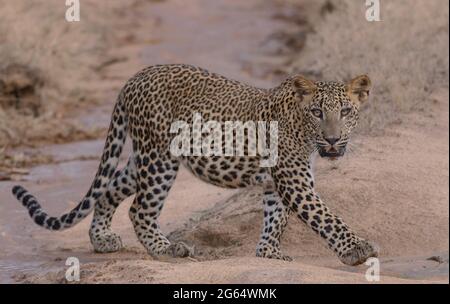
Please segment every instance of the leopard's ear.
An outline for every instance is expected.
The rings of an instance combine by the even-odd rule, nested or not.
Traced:
[[[314,82],[307,79],[304,76],[298,75],[293,78],[293,85],[294,89],[300,97],[302,99],[307,96],[312,95],[315,91],[316,90],[316,86]]]
[[[349,82],[346,84],[347,92],[353,101],[361,104],[367,101],[368,99],[371,87],[371,82],[370,78],[366,75],[361,75],[354,78]]]

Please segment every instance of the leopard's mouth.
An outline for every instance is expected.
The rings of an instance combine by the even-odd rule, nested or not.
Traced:
[[[328,158],[332,160],[334,160],[338,158],[343,156],[345,154],[346,148],[345,146],[337,147],[338,148],[331,146],[319,146],[318,148],[318,152],[320,156],[324,158]]]

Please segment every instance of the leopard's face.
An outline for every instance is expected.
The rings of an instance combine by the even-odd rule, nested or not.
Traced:
[[[351,102],[350,98],[346,91],[345,85],[341,83],[329,82],[316,82],[317,88],[308,107],[305,108],[304,114],[314,127],[315,144],[321,157],[337,158],[344,155],[349,138],[351,132],[357,124],[359,107],[355,104]]]
[[[368,98],[370,86],[370,79],[366,76],[359,76],[347,84],[336,82],[311,82],[301,77],[295,88],[299,89],[300,97],[301,111],[303,126],[308,131],[306,134],[317,150],[320,156],[332,159],[336,159],[344,155],[348,144],[350,135],[358,123],[360,105]]]

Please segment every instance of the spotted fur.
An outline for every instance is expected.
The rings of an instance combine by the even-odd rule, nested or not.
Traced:
[[[12,191],[17,198],[28,210],[31,217],[38,225],[51,230],[60,230],[72,227],[94,210],[94,215],[89,234],[96,252],[111,252],[119,250],[122,246],[121,238],[111,230],[111,219],[118,205],[127,197],[136,194],[129,215],[139,240],[151,255],[169,254],[177,256],[186,256],[193,252],[183,243],[172,244],[162,233],[159,227],[158,220],[164,202],[175,179],[180,164],[184,164],[200,179],[219,186],[233,188],[262,184],[264,191],[264,221],[260,239],[255,254],[262,257],[291,260],[280,251],[280,239],[287,224],[289,215],[293,214],[324,239],[330,248],[336,253],[343,263],[354,265],[362,263],[369,257],[377,255],[378,250],[374,245],[356,235],[340,218],[333,214],[316,193],[311,165],[311,157],[317,150],[322,157],[336,158],[343,154],[351,132],[357,123],[360,104],[367,100],[371,80],[366,76],[360,76],[346,84],[335,82],[313,82],[301,76],[290,77],[273,89],[256,88],[189,65],[159,65],[144,69],[129,80],[121,91],[114,109],[100,165],[88,193],[73,210],[59,217],[51,217],[45,213],[36,199],[21,186],[15,186]],[[191,123],[193,112],[202,113],[204,120],[227,121],[277,121],[279,130],[278,160],[276,166],[267,168],[260,167],[260,156],[188,156],[174,157],[169,150],[170,144],[175,135],[169,132],[172,122],[180,120]],[[117,171],[117,165],[127,133],[132,138],[133,152],[124,168]]]

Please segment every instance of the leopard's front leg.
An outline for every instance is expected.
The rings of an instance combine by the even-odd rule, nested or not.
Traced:
[[[272,170],[272,175],[278,191],[285,205],[289,206],[299,219],[306,223],[309,227],[323,238],[327,243],[329,248],[333,250],[344,264],[351,265],[358,265],[365,262],[368,258],[378,256],[378,247],[355,234],[342,219],[332,213],[329,209],[322,201],[314,189],[314,184],[312,172],[309,162],[301,159],[292,159],[287,162],[280,157],[279,163]]]
[[[333,214],[314,191],[314,189],[307,189],[302,193],[296,194],[292,207],[296,212],[298,217],[303,221],[324,239],[325,239],[330,249],[332,249],[343,263],[349,265],[358,265],[364,263],[368,258],[378,256],[378,250],[377,246],[356,235],[339,217]]]
[[[263,196],[264,216],[264,223],[258,245],[256,251],[256,256],[261,257],[279,259],[287,261],[292,261],[291,257],[282,254],[280,246],[281,237],[288,222],[288,218],[291,210],[282,204],[282,201],[277,192],[273,184],[265,187]]]

